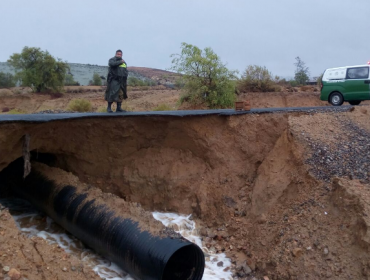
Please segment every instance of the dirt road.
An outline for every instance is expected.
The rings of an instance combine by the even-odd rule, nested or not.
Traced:
[[[88,86],[82,87],[66,87],[64,93],[60,94],[41,94],[31,93],[29,88],[0,89],[0,113],[7,113],[12,110],[16,110],[22,113],[32,113],[49,110],[67,110],[69,102],[74,99],[84,99],[90,101],[92,106],[92,111],[104,111],[106,107],[106,103],[104,100],[104,89],[100,87]],[[123,107],[128,111],[153,111],[161,105],[165,105],[169,110],[208,109],[204,106],[197,106],[186,104],[179,105],[179,99],[181,94],[180,90],[169,89],[164,86],[156,86],[143,89],[139,87],[133,88],[129,88],[128,94],[129,98],[123,103]],[[281,92],[263,93],[254,93],[240,94],[237,100],[250,100],[252,108],[289,107],[329,106],[327,102],[320,101],[318,89],[315,87],[296,88],[296,92],[289,92],[289,89],[285,89]]]

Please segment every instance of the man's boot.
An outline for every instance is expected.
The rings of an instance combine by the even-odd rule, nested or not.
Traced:
[[[121,105],[122,103],[121,102],[117,102],[117,107],[116,112],[127,112],[124,110],[122,110]]]
[[[111,106],[113,102],[108,102],[107,112],[109,113],[113,113],[112,108],[111,110]]]

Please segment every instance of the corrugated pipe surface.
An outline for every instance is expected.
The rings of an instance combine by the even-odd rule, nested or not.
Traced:
[[[55,221],[90,247],[115,262],[134,277],[141,280],[198,280],[202,279],[205,263],[204,254],[198,246],[182,238],[172,234],[158,236],[154,236],[150,232],[141,230],[136,222],[130,219],[117,216],[113,210],[102,204],[97,204],[94,199],[89,200],[86,193],[77,192],[75,186],[56,187],[53,181],[48,180],[40,174],[33,171],[23,181],[23,160],[19,158],[0,173],[0,188],[10,187],[15,194],[29,201],[36,207],[47,214]]]

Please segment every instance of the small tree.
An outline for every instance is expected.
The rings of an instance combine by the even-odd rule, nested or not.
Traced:
[[[182,43],[181,48],[181,54],[175,54],[170,57],[173,57],[171,70],[173,70],[183,75],[184,87],[183,89],[184,95],[181,100],[187,100],[194,104],[206,102],[209,107],[214,108],[221,108],[232,107],[235,100],[235,88],[231,80],[235,78],[236,71],[229,71],[221,61],[218,55],[214,53],[211,48],[206,48],[202,51],[197,47],[186,43]]]
[[[320,86],[321,86],[322,82],[323,74],[325,73],[322,73],[317,79],[317,85]]]
[[[73,75],[69,73],[65,76],[65,80],[64,85],[67,86],[78,86],[80,85],[79,82],[75,81]]]
[[[273,80],[272,75],[266,67],[259,66],[255,65],[249,65],[243,74],[241,79],[238,83],[238,89],[242,92],[248,91],[255,92],[262,92],[275,91],[275,88]]]
[[[0,72],[0,88],[2,88],[15,87],[16,83],[14,75],[13,75],[9,73]]]
[[[24,47],[21,53],[14,53],[7,62],[16,70],[16,78],[20,81],[23,86],[30,86],[34,92],[40,92],[48,90],[57,91],[61,91],[64,84],[66,74],[69,69],[69,67],[67,63],[53,57],[46,51],[39,50],[41,48]]]
[[[295,81],[300,85],[305,85],[309,80],[309,68],[305,66],[305,63],[301,60],[299,56],[297,57],[296,58],[296,62],[294,65],[296,66],[295,77]]]
[[[102,84],[101,78],[98,73],[95,73],[93,74],[92,85],[98,86],[101,86]]]

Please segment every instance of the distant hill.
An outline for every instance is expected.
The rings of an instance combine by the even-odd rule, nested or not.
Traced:
[[[174,83],[175,79],[178,74],[163,70],[143,67],[128,67],[129,73],[129,77],[134,77],[138,78],[142,80],[150,80],[154,81],[159,84],[167,85],[171,85]],[[92,80],[93,74],[97,73],[101,76],[106,77],[108,72],[108,66],[104,66],[85,64],[72,63],[68,63],[70,67],[70,72],[73,76],[75,81],[79,82],[81,86],[82,85],[88,85],[90,80]],[[0,72],[9,73],[14,74],[14,70],[5,62],[0,62]]]
[[[134,67],[128,67],[129,73],[136,73],[144,77],[163,85],[168,85],[170,86],[174,84],[176,80],[180,75],[176,73],[164,70],[157,69],[153,68],[140,67],[136,67],[132,66]]]

